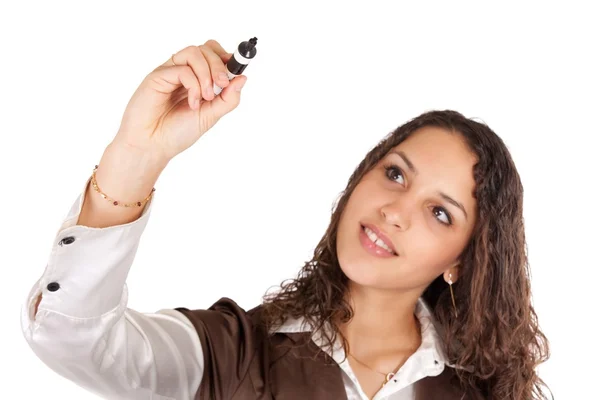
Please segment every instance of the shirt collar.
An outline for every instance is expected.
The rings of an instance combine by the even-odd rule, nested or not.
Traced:
[[[444,364],[455,367],[449,364],[445,353],[443,349],[441,340],[435,326],[435,320],[431,310],[421,296],[416,303],[415,311],[415,315],[420,322],[422,343],[415,353],[415,355],[422,358],[426,365],[433,365]],[[274,332],[287,333],[292,333],[311,332],[311,327],[309,323],[302,318],[288,318],[282,325],[274,330]],[[341,344],[338,341],[332,352],[328,353],[339,363],[344,355]],[[324,335],[315,331],[312,336],[314,342],[324,350],[326,342]]]

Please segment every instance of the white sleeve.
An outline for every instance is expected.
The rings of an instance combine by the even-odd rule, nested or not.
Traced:
[[[75,201],[57,233],[45,271],[31,289],[22,306],[21,323],[24,337],[37,357],[50,368],[65,378],[102,397],[112,399],[193,399],[199,386],[203,370],[203,355],[198,335],[190,321],[178,311],[166,309],[153,313],[143,313],[127,308],[127,291],[126,280],[144,230],[148,221],[154,199],[146,203],[141,217],[131,223],[103,228],[94,228],[76,225],[90,179]],[[33,312],[39,293],[43,296],[35,317]]]

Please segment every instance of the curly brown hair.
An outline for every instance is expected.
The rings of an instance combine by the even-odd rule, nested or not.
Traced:
[[[422,296],[434,312],[449,361],[471,370],[455,369],[461,385],[468,392],[477,392],[490,399],[547,399],[541,388],[547,386],[536,372],[536,367],[549,358],[549,345],[546,336],[541,332],[531,300],[530,272],[527,256],[523,214],[523,189],[519,175],[509,152],[502,140],[485,124],[469,119],[453,110],[425,112],[399,127],[382,139],[365,157],[350,177],[347,186],[333,206],[330,224],[315,250],[312,260],[306,262],[295,279],[282,282],[278,291],[263,295],[263,319],[269,329],[282,323],[289,317],[303,318],[311,323],[314,330],[321,330],[326,324],[333,331],[326,342],[331,347],[339,334],[346,350],[347,342],[338,329],[338,323],[350,321],[354,312],[345,297],[348,287],[348,279],[340,267],[336,254],[336,234],[344,207],[361,178],[377,164],[382,157],[420,128],[428,126],[439,127],[461,135],[477,157],[477,162],[473,169],[476,186],[474,195],[477,202],[478,213],[473,235],[460,256],[461,278],[453,285],[458,315],[454,315],[448,286],[441,275],[427,287]]]

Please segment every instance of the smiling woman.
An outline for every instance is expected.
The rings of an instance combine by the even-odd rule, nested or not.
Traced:
[[[333,399],[416,400],[545,399],[536,367],[548,358],[548,344],[532,306],[523,219],[523,187],[505,143],[488,127],[451,110],[426,112],[397,128],[376,145],[352,173],[310,262],[306,262],[295,279],[281,285],[280,290],[265,294],[263,303],[248,312],[226,297],[206,309],[179,308],[144,314],[128,307],[127,277],[150,214],[155,183],[172,158],[189,148],[222,117],[237,107],[246,78],[239,75],[228,82],[224,63],[236,54],[226,52],[217,41],[209,40],[204,45],[187,47],[169,58],[144,79],[127,105],[122,124],[60,228],[45,272],[31,288],[22,310],[22,332],[37,356],[56,372],[106,399],[274,400],[329,400]],[[224,89],[217,95],[212,91],[214,80]]]
[[[332,215],[330,224],[314,253],[296,279],[283,285],[280,292],[265,297],[264,320],[268,326],[277,325],[290,317],[309,320],[319,330],[326,329],[328,346],[333,350],[339,338],[350,359],[350,365],[365,393],[370,396],[378,392],[382,380],[424,349],[428,333],[422,319],[414,316],[415,305],[431,308],[445,364],[471,398],[502,399],[545,398],[541,388],[545,385],[534,369],[548,358],[548,341],[538,327],[536,314],[532,306],[523,219],[523,189],[516,168],[504,143],[488,126],[466,118],[460,113],[448,110],[424,113],[393,131],[368,153],[352,175]]]
[[[351,281],[376,288],[410,291],[413,305],[431,281],[446,271],[457,267],[459,256],[473,233],[475,218],[468,219],[462,211],[465,203],[470,215],[476,214],[475,184],[472,172],[476,159],[459,135],[449,133],[444,129],[428,126],[421,129],[394,147],[387,155],[362,177],[354,189],[341,216],[336,238],[338,258],[341,268]],[[368,225],[375,234],[399,255],[389,259],[385,263],[370,257],[357,243],[355,232],[361,232],[364,225]],[[403,296],[392,295],[388,303],[388,309]],[[456,198],[461,200],[449,202],[447,198]],[[440,196],[440,192],[453,194]]]

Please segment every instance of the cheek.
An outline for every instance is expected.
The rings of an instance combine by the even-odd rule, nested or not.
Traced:
[[[451,235],[437,232],[429,227],[425,227],[418,232],[414,232],[407,238],[406,251],[405,257],[413,268],[415,273],[426,275],[433,278],[445,271],[452,262],[454,262],[460,252],[460,248],[459,244],[452,240]],[[445,229],[443,226],[437,229]]]
[[[366,199],[363,198],[360,191],[357,192],[355,191],[348,200],[341,214],[340,218],[339,229],[345,230],[352,230],[353,226],[359,223],[360,219],[365,217],[365,215],[368,215],[367,211],[365,210]]]

